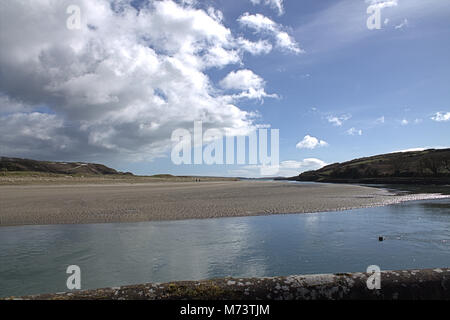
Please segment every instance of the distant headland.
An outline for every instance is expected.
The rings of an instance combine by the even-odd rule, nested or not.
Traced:
[[[352,160],[347,162],[331,164],[317,170],[304,172],[287,180],[302,181],[345,183],[384,184],[450,184],[450,148],[445,149],[430,149],[422,151],[400,152],[379,155]]]

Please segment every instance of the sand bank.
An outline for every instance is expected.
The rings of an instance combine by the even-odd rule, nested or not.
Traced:
[[[352,185],[322,184],[302,184],[285,182],[255,181],[216,181],[214,182],[178,182],[130,184],[38,185],[0,186],[0,226],[25,225],[124,222],[136,222],[156,220],[170,220],[260,215],[330,211],[390,204],[408,200],[435,198],[440,196],[434,194],[420,195],[406,195],[398,196],[381,189]]]

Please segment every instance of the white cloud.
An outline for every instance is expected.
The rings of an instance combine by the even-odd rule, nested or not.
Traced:
[[[402,23],[399,23],[401,24],[395,26],[395,29],[401,29],[406,26],[408,26],[408,20],[405,18]]]
[[[171,131],[180,127],[191,129],[194,120],[202,120],[205,128],[211,127],[244,134],[253,129],[253,114],[240,109],[235,103],[234,97],[220,94],[207,75],[206,70],[235,64],[242,65],[242,53],[260,54],[269,52],[272,46],[265,40],[254,42],[235,36],[222,22],[223,14],[215,9],[201,10],[194,7],[195,1],[184,1],[182,5],[172,1],[151,1],[138,12],[127,0],[78,0],[82,14],[82,26],[80,30],[67,30],[65,9],[74,1],[66,0],[54,1],[36,0],[10,2],[0,10],[0,20],[9,30],[0,34],[0,116],[2,131],[0,138],[0,149],[16,156],[59,158],[76,156],[80,158],[110,159],[117,155],[134,160],[151,159],[162,155],[170,146]],[[263,88],[251,88],[244,92],[247,98],[261,98],[265,93]],[[38,132],[34,137],[21,127]],[[45,114],[32,111],[47,110]]]
[[[250,14],[247,12],[240,16],[237,20],[240,24],[253,29],[258,32],[263,32],[263,31],[275,33],[279,29],[278,24],[269,18],[261,14]]]
[[[220,81],[221,86],[226,89],[232,89],[247,90],[250,88],[254,88],[258,89],[263,88],[265,83],[263,79],[259,76],[255,74],[250,70],[246,69],[242,69],[244,70],[233,71],[228,74],[225,78]]]
[[[426,148],[422,148],[418,147],[420,148],[411,148],[400,150],[394,151],[390,153],[406,152],[422,151],[426,150]]]
[[[349,115],[344,115],[342,116],[328,116],[327,119],[329,123],[331,123],[336,126],[342,126],[344,122],[350,119],[352,117]]]
[[[256,42],[253,42],[241,37],[236,40],[241,48],[246,51],[253,55],[268,54],[272,49],[272,45],[266,40],[260,40]]]
[[[430,149],[445,149],[450,147],[446,146],[448,147],[440,146],[429,146],[427,147],[419,147],[404,149],[390,152],[390,153],[407,152],[422,151]]]
[[[350,129],[346,131],[348,135],[357,135],[361,136],[363,132],[362,131],[361,129],[357,129],[353,127],[351,128]]]
[[[284,32],[282,26],[276,23],[267,17],[261,14],[253,14],[245,13],[238,18],[238,22],[242,25],[252,29],[258,33],[267,34],[271,36],[275,40],[275,44],[278,48],[293,52],[297,54],[305,52],[299,46],[297,42],[285,31]]]
[[[272,8],[278,11],[278,14],[281,15],[284,13],[283,0],[250,0],[254,5],[259,4],[269,5]]]
[[[381,124],[385,123],[385,117],[383,116],[380,117],[375,120],[375,123]]]
[[[432,120],[438,122],[443,122],[450,121],[450,112],[438,112],[432,117],[431,118]]]
[[[277,98],[278,96],[275,94],[267,94],[264,89],[265,81],[259,76],[255,74],[250,70],[246,69],[242,69],[244,70],[233,71],[228,74],[225,78],[220,81],[220,86],[225,89],[232,90],[241,90],[242,92],[238,94],[232,96],[232,98],[237,99],[243,98],[256,99],[261,99],[265,97]]]
[[[394,7],[398,5],[398,0],[366,0],[366,4],[367,2],[370,6],[371,7],[375,7],[381,9],[389,7]]]
[[[296,148],[300,149],[304,148],[309,149],[313,149],[317,147],[321,147],[328,146],[328,144],[327,142],[323,140],[319,140],[318,138],[308,135],[306,135],[303,139],[303,140],[297,143]]]
[[[319,159],[315,158],[307,158],[302,161],[297,161],[293,160],[283,161],[281,162],[281,166],[285,168],[291,168],[303,170],[315,170],[327,165],[327,163]]]
[[[401,120],[400,123],[402,126],[406,126],[410,124],[419,124],[423,122],[423,120],[419,118],[416,118],[416,119],[409,121],[411,120],[403,119]]]
[[[288,177],[295,176],[303,172],[311,170],[316,170],[321,168],[327,165],[327,163],[319,159],[315,158],[307,158],[300,161],[292,160],[288,160],[280,162],[279,169],[277,176],[281,176]],[[257,165],[246,165],[248,166],[243,166],[239,169],[234,170],[230,170],[228,173],[233,176],[250,177],[260,177],[260,170],[261,166]]]
[[[319,169],[327,165],[327,163],[319,159],[315,158],[307,158],[302,161],[289,160],[287,161],[282,161],[280,164],[280,171],[279,176],[294,176],[306,171]]]

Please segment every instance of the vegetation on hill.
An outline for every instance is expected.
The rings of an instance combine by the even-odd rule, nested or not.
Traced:
[[[86,163],[78,162],[59,162],[41,161],[26,159],[14,158],[0,157],[0,172],[24,172],[45,173],[50,174],[83,175],[116,175],[121,173],[113,169],[101,164]]]
[[[314,171],[308,171],[288,179],[300,181],[335,182],[349,183],[353,182],[360,183],[379,183],[432,184],[450,184],[450,149],[430,149],[422,151],[401,152],[379,155],[357,159],[342,163],[335,163]]]
[[[131,173],[124,173],[120,172],[101,164],[86,163],[78,162],[58,162],[42,161],[14,158],[0,157],[0,185],[5,185],[18,184],[22,185],[31,184],[87,184],[130,183],[177,182],[200,182],[223,181],[234,181],[239,179],[234,178],[220,177],[186,176],[176,176],[168,174],[159,174],[151,176],[138,176]]]

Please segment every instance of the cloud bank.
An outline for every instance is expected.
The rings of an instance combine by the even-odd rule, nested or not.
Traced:
[[[300,47],[293,37],[283,30],[283,27],[275,22],[269,18],[261,14],[253,14],[245,13],[237,19],[241,25],[254,30],[258,34],[268,35],[275,42],[275,46],[282,50],[299,54],[305,52]]]
[[[254,5],[265,4],[263,5],[269,6],[274,9],[277,10],[279,16],[280,15],[284,14],[283,0],[250,0]]]
[[[205,128],[212,127],[226,130],[231,134],[245,134],[254,128],[253,114],[240,109],[236,103],[240,98],[257,99],[276,96],[265,93],[263,79],[249,70],[240,70],[229,74],[222,83],[225,88],[242,90],[235,95],[225,94],[211,81],[207,72],[212,69],[220,69],[226,66],[242,66],[244,54],[256,55],[269,53],[272,49],[270,42],[264,39],[254,42],[234,34],[224,25],[222,12],[211,8],[204,10],[194,7],[195,2],[153,1],[138,9],[131,5],[132,0],[17,0],[4,3],[0,12],[1,30],[9,30],[0,34],[0,153],[7,155],[57,159],[110,159],[120,153],[121,159],[148,160],[164,155],[170,145],[171,132],[177,128],[192,128],[193,120],[202,121]],[[78,5],[81,10],[81,29],[69,30],[65,25],[69,16],[66,11],[69,5]],[[228,82],[233,76],[248,82],[238,88]],[[294,44],[284,43],[285,48]]]
[[[450,121],[450,112],[438,112],[432,117],[431,118],[432,120],[438,122],[443,122]]]

